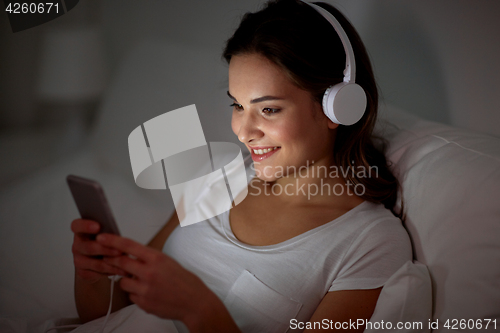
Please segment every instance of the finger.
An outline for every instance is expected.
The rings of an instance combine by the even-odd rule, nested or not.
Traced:
[[[125,271],[135,276],[141,277],[146,270],[145,268],[145,264],[142,263],[125,255],[114,257],[107,257],[102,260],[107,264],[116,267]]]
[[[110,265],[106,263],[101,259],[97,259],[85,256],[77,255],[74,258],[74,264],[76,269],[92,271],[104,275],[120,275],[124,276],[128,274],[121,269],[117,267]]]
[[[76,239],[76,236],[73,245],[72,250],[74,254],[80,254],[90,256],[118,256],[123,253],[115,249],[104,246],[96,241],[84,239]]]
[[[102,260],[85,257],[75,258],[74,263],[75,261],[75,268],[78,270],[83,270],[92,272],[107,276],[112,275],[120,275],[125,276],[127,273],[120,269],[116,267],[109,265],[105,264]]]
[[[90,270],[82,269],[75,269],[76,274],[81,278],[84,280],[96,282],[101,279],[105,277],[117,275],[122,275],[119,273],[102,273]]]
[[[147,262],[151,262],[155,257],[156,251],[145,246],[130,239],[115,235],[111,234],[99,234],[96,239],[99,243],[105,246],[116,249],[122,252],[133,256],[142,261]]]
[[[137,279],[130,277],[124,276],[120,281],[120,288],[125,291],[131,294],[142,295],[144,295],[146,291],[146,286]]]
[[[71,224],[71,230],[75,233],[95,234],[99,232],[100,228],[100,224],[98,222],[91,220],[79,219],[75,219]]]

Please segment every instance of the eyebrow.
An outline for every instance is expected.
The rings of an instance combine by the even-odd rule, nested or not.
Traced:
[[[265,95],[267,96],[264,96],[257,98],[251,100],[250,103],[253,104],[265,101],[272,100],[283,100],[284,98],[273,96]],[[235,98],[227,91],[227,95],[232,99],[236,101],[238,100]]]

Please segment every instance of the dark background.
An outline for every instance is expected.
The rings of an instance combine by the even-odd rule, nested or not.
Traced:
[[[424,118],[500,136],[500,98],[500,39],[497,34],[500,29],[500,2],[485,0],[428,0],[410,1],[388,0],[337,0],[329,2],[339,7],[358,29],[372,58],[379,84],[386,101]],[[47,29],[58,28],[65,29],[77,26],[97,26],[104,39],[106,61],[112,78],[120,61],[134,45],[148,38],[159,38],[181,44],[221,46],[236,27],[243,12],[258,9],[263,2],[257,0],[167,1],[81,0],[75,8],[61,17],[40,26],[16,33],[11,30],[6,13],[0,13],[0,154],[16,161],[15,168],[0,162],[0,187],[55,161],[58,157],[54,149],[60,139],[60,133],[68,120],[38,99],[34,92],[39,69],[42,39]],[[87,115],[90,128],[99,102],[97,99]],[[28,161],[23,152],[34,151]]]

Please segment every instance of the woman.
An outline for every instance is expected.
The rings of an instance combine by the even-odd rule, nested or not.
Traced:
[[[372,132],[377,113],[378,94],[369,60],[363,45],[353,27],[337,10],[327,4],[319,4],[335,16],[346,32],[353,47],[357,66],[357,82],[366,92],[368,104],[362,119],[352,126],[337,125],[323,114],[321,101],[325,90],[331,85],[342,81],[346,54],[335,30],[320,14],[306,4],[295,0],[272,1],[260,12],[245,15],[237,31],[227,42],[224,57],[229,64],[229,95],[233,102],[232,130],[251,152],[256,176],[249,185],[249,193],[243,202],[220,216],[180,229],[176,213],[146,247],[128,239],[103,233],[94,240],[100,224],[86,220],[73,220],[72,229],[75,234],[73,250],[76,271],[75,292],[78,312],[83,322],[103,316],[107,311],[110,289],[108,275],[116,274],[125,276],[118,284],[113,303],[113,312],[132,303],[157,317],[180,320],[192,332],[283,332],[290,328],[311,332],[315,329],[335,329],[335,323],[370,319],[383,284],[405,261],[412,259],[409,239],[399,220],[389,212],[396,202],[398,183],[389,170],[383,153],[375,149]],[[362,332],[364,324],[354,330]]]

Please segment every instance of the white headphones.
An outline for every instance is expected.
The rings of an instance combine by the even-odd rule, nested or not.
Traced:
[[[335,123],[343,125],[351,125],[360,120],[364,113],[366,108],[367,102],[366,94],[362,87],[355,83],[356,70],[355,59],[350,41],[342,27],[335,17],[329,12],[323,8],[315,4],[306,2],[302,0],[300,0],[313,8],[323,16],[334,28],[341,40],[346,54],[346,63],[343,82],[330,86],[324,93],[322,104],[323,110],[326,116]]]

